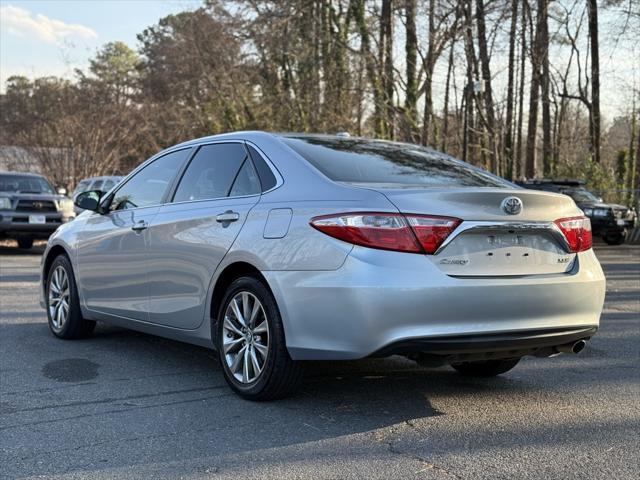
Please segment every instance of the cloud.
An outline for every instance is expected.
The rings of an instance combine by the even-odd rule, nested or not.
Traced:
[[[96,38],[97,34],[93,29],[79,24],[69,24],[59,20],[52,19],[40,14],[33,16],[29,11],[22,8],[11,5],[0,5],[0,20],[2,27],[12,34],[24,37],[35,35],[42,40],[51,43],[55,43],[69,36],[75,36],[85,38]]]

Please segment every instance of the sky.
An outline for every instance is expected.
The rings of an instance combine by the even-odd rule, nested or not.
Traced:
[[[136,35],[168,14],[197,8],[202,4],[201,0],[0,0],[0,92],[4,91],[6,79],[12,75],[24,75],[30,78],[49,75],[72,78],[75,68],[86,69],[89,60],[102,45],[110,41],[120,40],[135,48],[137,44]],[[637,38],[621,40],[615,34],[621,29],[615,23],[620,17],[601,10],[600,15],[601,45],[601,108],[606,121],[627,112],[631,106],[632,100],[630,92],[640,84],[640,43]],[[446,70],[443,60],[436,71],[438,78],[434,79],[434,94],[441,97]],[[498,47],[492,63],[493,74],[506,68],[506,54]],[[403,43],[397,43],[398,58],[402,58]],[[506,87],[497,82],[494,87],[500,94]]]
[[[110,41],[121,40],[133,47],[137,45],[136,34],[158,21],[161,17],[184,10],[197,8],[202,3],[196,0],[0,0],[0,79],[2,92],[7,78],[12,75],[24,75],[31,78],[48,75],[71,77],[75,68],[86,68],[88,61],[102,45]]]

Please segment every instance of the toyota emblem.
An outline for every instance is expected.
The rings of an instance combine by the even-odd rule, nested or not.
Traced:
[[[507,214],[512,215],[517,215],[522,211],[523,205],[522,201],[517,197],[513,196],[505,198],[502,202],[501,205],[502,210]]]

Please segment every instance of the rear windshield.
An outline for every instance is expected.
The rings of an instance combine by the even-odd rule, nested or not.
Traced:
[[[510,183],[491,174],[448,156],[417,145],[381,141],[328,137],[288,137],[281,137],[285,143],[330,179],[339,182],[381,184],[399,184],[423,186],[464,186],[487,187],[511,187]]]
[[[43,178],[35,176],[19,175],[0,175],[0,192],[27,193],[38,193],[53,194],[54,191],[50,184]]]

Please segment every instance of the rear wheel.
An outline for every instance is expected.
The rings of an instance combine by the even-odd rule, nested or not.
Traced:
[[[18,238],[17,241],[18,245],[20,249],[31,249],[35,240],[32,238]]]
[[[463,375],[475,377],[493,377],[504,373],[510,370],[516,366],[520,360],[520,358],[516,358],[512,359],[490,360],[483,361],[465,362],[452,364],[453,368]]]
[[[609,245],[615,246],[620,245],[624,243],[626,239],[626,232],[614,232],[616,233],[612,233],[606,234],[603,238],[603,240]]]
[[[241,277],[232,282],[226,293],[217,317],[217,346],[218,354],[226,381],[235,392],[244,398],[251,400],[266,400],[282,398],[291,394],[300,383],[302,372],[301,365],[291,359],[286,348],[284,330],[278,308],[272,294],[260,280],[254,277]]]
[[[50,328],[53,334],[60,338],[67,339],[74,339],[86,337],[92,333],[95,327],[95,321],[83,319],[80,309],[78,293],[70,261],[66,255],[62,254],[55,258],[48,273],[46,288],[46,294],[47,314]]]

